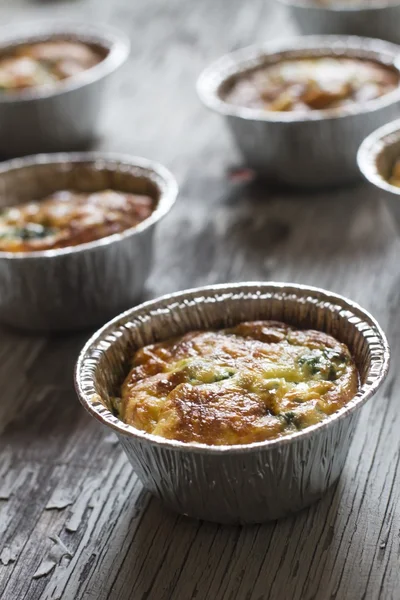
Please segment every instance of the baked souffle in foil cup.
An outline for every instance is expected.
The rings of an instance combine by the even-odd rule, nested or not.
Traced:
[[[358,164],[361,172],[367,180],[376,188],[377,194],[384,198],[395,220],[398,232],[400,232],[400,181],[397,181],[397,185],[391,183],[396,162],[400,160],[400,120],[397,120],[380,128],[367,137],[361,145],[358,154]]]
[[[355,35],[380,39],[395,43],[400,43],[400,3],[396,0],[278,0],[287,7],[302,33],[307,34],[328,34]]]
[[[140,299],[152,263],[154,231],[162,217],[168,213],[175,201],[177,193],[177,184],[169,171],[158,163],[133,156],[95,152],[39,155],[4,162],[0,166],[0,209],[42,199],[61,190],[88,193],[112,190],[134,194],[146,194],[154,199],[155,205],[152,214],[136,226],[114,234],[81,244],[47,250],[18,252],[0,251],[0,323],[32,331],[60,331],[84,329],[98,325],[127,309]]]
[[[316,288],[284,283],[240,283],[206,287],[172,294],[144,304],[124,313],[104,326],[87,342],[78,359],[75,375],[76,389],[81,402],[91,415],[116,433],[134,469],[145,487],[172,509],[184,515],[222,523],[258,523],[279,518],[304,508],[320,498],[338,478],[343,468],[362,406],[378,391],[388,371],[390,351],[384,334],[375,319],[358,305],[338,295]],[[281,321],[300,328],[312,328],[328,333],[349,347],[359,372],[360,380],[359,390],[352,400],[337,412],[317,424],[280,438],[242,445],[222,446],[181,442],[156,436],[130,426],[114,416],[111,399],[120,394],[120,387],[129,370],[133,353],[143,346],[191,331],[230,327],[242,321],[271,320]]]
[[[200,98],[207,107],[224,117],[246,165],[272,181],[292,186],[316,187],[340,185],[356,181],[360,176],[356,162],[357,150],[362,140],[375,129],[398,116],[400,104],[400,86],[377,98],[360,103],[355,102],[347,106],[305,112],[299,111],[276,111],[252,108],[231,103],[225,96],[237,80],[260,68],[278,63],[282,60],[326,57],[367,59],[389,68],[400,76],[398,46],[379,40],[349,36],[306,36],[249,47],[224,56],[203,71],[198,80],[197,87]]]
[[[124,33],[107,25],[52,21],[46,21],[2,27],[0,45],[0,58],[19,46],[43,42],[62,41],[83,43],[102,55],[102,60],[96,65],[82,72],[50,85],[43,85],[13,90],[0,90],[0,129],[2,133],[0,141],[0,158],[7,158],[45,152],[84,150],[96,139],[101,123],[102,110],[105,104],[113,74],[125,63],[129,54],[130,42]]]

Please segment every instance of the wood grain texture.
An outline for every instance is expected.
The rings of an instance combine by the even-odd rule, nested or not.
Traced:
[[[51,17],[106,21],[124,29],[131,36],[132,52],[129,62],[116,79],[98,148],[130,152],[163,161],[178,176],[182,191],[175,208],[157,231],[156,260],[145,292],[148,297],[206,283],[247,280],[272,279],[318,285],[349,296],[371,310],[388,332],[393,354],[392,370],[386,386],[364,411],[340,482],[320,503],[286,520],[258,527],[230,528],[186,519],[169,513],[143,490],[112,435],[87,416],[76,399],[72,384],[72,366],[86,335],[42,339],[2,330],[0,349],[0,599],[5,600],[190,600],[329,600],[398,600],[400,596],[399,430],[400,422],[397,394],[400,332],[398,255],[400,248],[389,213],[378,197],[367,186],[310,194],[283,193],[260,184],[238,184],[226,175],[226,169],[239,160],[219,119],[202,108],[195,95],[194,82],[203,66],[222,53],[252,42],[294,32],[283,10],[263,0],[201,0],[151,0],[85,0],[57,1],[0,0],[1,24]]]

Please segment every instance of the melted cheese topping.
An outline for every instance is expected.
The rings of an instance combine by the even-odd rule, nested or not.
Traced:
[[[312,330],[297,330],[281,322],[246,322],[228,330],[190,332],[178,338],[142,348],[133,356],[133,366],[122,387],[120,399],[114,399],[114,408],[123,421],[141,430],[170,439],[214,445],[246,444],[281,437],[319,422],[339,409],[352,399],[358,390],[358,373],[348,348],[327,334]]]
[[[284,60],[272,65],[257,69],[244,75],[235,81],[232,87],[225,96],[226,101],[236,105],[271,111],[301,111],[322,110],[343,107],[356,103],[362,104],[390,92],[400,84],[397,72],[377,62],[362,59],[350,58],[320,57],[322,58]]]
[[[104,57],[87,45],[79,42],[72,42],[60,40],[44,42],[19,46],[9,51],[0,58],[0,90],[9,91],[53,84],[78,74],[98,64]]]
[[[43,200],[5,208],[0,215],[0,250],[10,252],[27,252],[60,248],[77,245],[102,238],[125,230],[135,226],[150,216],[154,209],[155,202],[149,196],[137,195],[109,190],[105,190],[89,194],[69,191],[60,191]]]

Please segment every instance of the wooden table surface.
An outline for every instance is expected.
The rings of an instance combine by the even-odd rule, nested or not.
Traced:
[[[75,397],[72,381],[73,362],[88,333],[48,339],[1,331],[0,358],[0,594],[1,600],[176,600],[299,600],[387,600],[400,598],[399,428],[398,369],[400,332],[399,297],[399,243],[389,214],[377,195],[365,185],[334,192],[291,194],[270,190],[264,185],[237,183],[228,176],[230,167],[240,164],[221,120],[201,107],[194,86],[197,75],[208,62],[226,51],[254,42],[296,32],[282,9],[264,0],[99,0],[44,1],[0,0],[0,24],[52,17],[109,22],[129,33],[133,49],[128,63],[116,79],[105,117],[99,148],[133,153],[160,160],[176,174],[182,189],[175,209],[160,225],[156,238],[156,258],[146,291],[147,297],[204,284],[246,280],[275,280],[300,282],[324,287],[349,296],[371,310],[388,332],[393,354],[392,367],[386,386],[363,412],[340,483],[317,504],[290,518],[263,526],[229,527],[197,522],[170,513],[143,489],[113,436],[85,413]]]

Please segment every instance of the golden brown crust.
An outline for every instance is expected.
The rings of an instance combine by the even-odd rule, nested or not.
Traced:
[[[198,331],[143,348],[135,354],[132,368],[122,387],[118,413],[124,421],[138,428],[163,437],[181,441],[220,445],[244,444],[279,437],[318,422],[339,409],[354,397],[358,388],[358,373],[347,347],[325,333],[312,330],[297,330],[283,323],[268,321],[242,323],[233,328],[219,331]]]
[[[39,202],[33,202],[3,209],[0,215],[0,250],[11,252],[26,252],[62,248],[90,242],[125,230],[135,226],[150,216],[154,209],[154,200],[148,196],[138,195],[108,190],[89,194],[69,191],[61,191]]]
[[[399,86],[399,75],[395,70],[376,61],[364,59],[330,56],[317,58],[304,58],[282,60],[274,64],[256,69],[237,78],[225,95],[226,101],[239,106],[277,112],[298,111],[304,112],[345,107],[355,103],[363,103],[386,94]]]

